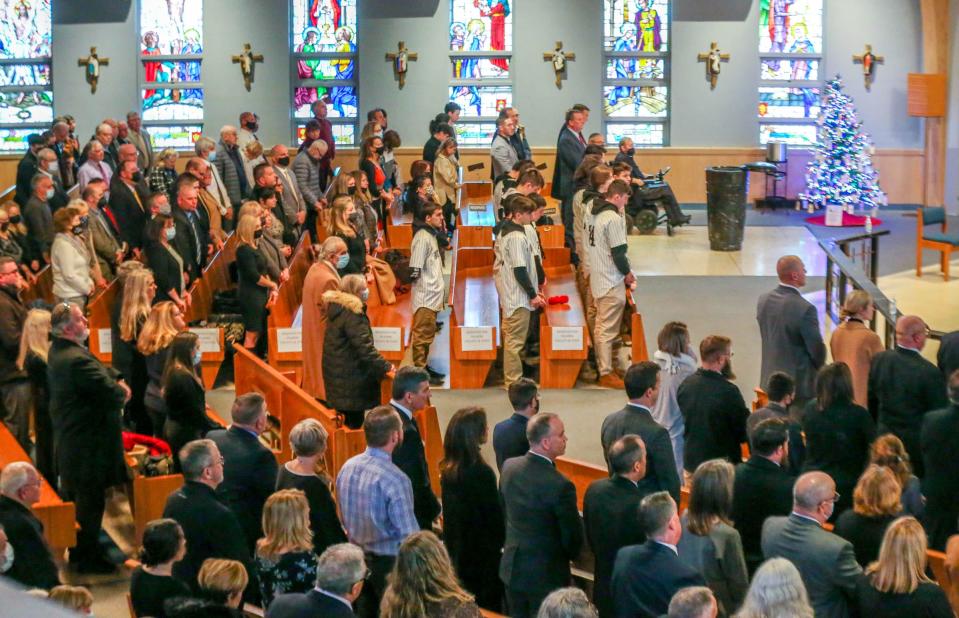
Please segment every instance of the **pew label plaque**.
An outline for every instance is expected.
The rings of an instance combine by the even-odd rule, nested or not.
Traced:
[[[97,335],[100,354],[112,354],[112,336],[111,329],[107,328],[102,328],[97,330]]]
[[[372,331],[374,346],[379,352],[402,352],[401,329],[397,327],[372,327]]]
[[[278,353],[302,353],[302,328],[276,328],[277,348]]]
[[[220,343],[220,331],[216,328],[191,328],[190,331],[197,335],[199,339],[201,353],[205,354],[210,353],[217,353],[221,352]]]
[[[583,327],[576,326],[576,327],[551,327],[552,339],[552,349],[556,351],[576,351],[584,349],[583,332]]]
[[[493,344],[493,330],[488,327],[460,327],[461,339],[461,348],[464,352],[475,351],[489,351],[494,349]]]

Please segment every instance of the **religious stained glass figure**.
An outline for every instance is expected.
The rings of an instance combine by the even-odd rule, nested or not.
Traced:
[[[357,116],[358,100],[355,85],[336,86],[302,83],[312,81],[342,80],[355,82],[357,78],[355,65],[357,22],[356,0],[293,0],[293,31],[292,52],[305,55],[296,59],[295,70],[300,83],[294,87],[294,97],[295,117],[308,118],[312,116],[311,105],[318,100],[323,100],[329,105],[329,117],[353,117]],[[315,53],[344,53],[343,57],[322,59],[308,56]]]
[[[490,27],[489,50],[506,50],[506,19],[510,14],[510,6],[508,0],[474,0],[474,4],[479,10],[481,16],[489,18]],[[504,71],[508,71],[509,65],[507,58],[492,58],[491,63]],[[485,1],[485,8],[480,5]]]
[[[144,82],[156,86],[145,88],[142,93],[144,120],[202,120],[203,93],[201,88],[173,88],[173,84],[184,84],[200,81],[201,71],[200,57],[203,52],[202,32],[203,26],[202,3],[183,0],[140,0],[141,55],[144,66]],[[193,56],[193,58],[150,61],[149,56]],[[155,84],[170,84],[172,87],[162,87]]]
[[[52,122],[52,92],[50,63],[52,34],[50,0],[4,0],[0,8],[0,58],[8,61],[0,66],[0,85],[7,88],[0,96],[0,122],[13,125],[23,125],[24,129],[16,128],[0,129],[0,152],[26,149],[25,137],[33,131],[29,127],[39,128]],[[15,60],[31,60],[46,57],[46,63],[18,64]]]

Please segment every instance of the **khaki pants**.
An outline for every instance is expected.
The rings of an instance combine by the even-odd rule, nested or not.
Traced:
[[[595,299],[596,313],[593,343],[599,376],[606,375],[613,372],[614,368],[613,357],[613,342],[619,335],[625,304],[625,288],[620,285],[616,285],[604,295]]]
[[[585,316],[589,333],[593,334],[595,330],[596,310],[596,305],[592,293],[589,281],[589,274],[586,272],[584,264],[581,262],[576,271],[577,286],[585,312]]]
[[[408,354],[413,365],[420,368],[426,367],[430,348],[436,334],[436,322],[437,312],[425,307],[421,307],[414,312],[411,330],[411,342]]]
[[[518,308],[509,316],[503,316],[502,321],[503,355],[504,361],[504,380],[507,387],[521,378],[523,374],[523,369],[521,355],[528,334],[531,311],[524,308]]]

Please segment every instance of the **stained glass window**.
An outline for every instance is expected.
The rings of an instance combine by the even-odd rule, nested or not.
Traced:
[[[607,143],[614,143],[625,137],[631,137],[636,146],[662,146],[668,143],[669,97],[669,58],[670,0],[604,0],[603,30],[604,43],[603,117]]]
[[[191,149],[202,131],[204,90],[202,82],[203,28],[203,2],[199,0],[139,0],[139,42],[141,57],[141,103],[143,126],[151,134],[155,147],[162,148]]]
[[[823,0],[760,0],[759,52],[761,84],[758,91],[759,142],[781,141],[798,146],[809,146],[815,143],[815,122],[820,110],[819,100],[822,82],[821,65],[823,54]]]
[[[291,60],[296,77],[293,91],[294,125],[295,136],[299,141],[304,121],[313,117],[312,105],[321,99],[327,106],[327,119],[332,123],[335,144],[346,146],[355,145],[359,106],[358,101],[357,46],[357,0],[292,0]]]
[[[26,136],[49,128],[53,118],[53,103],[51,61],[52,30],[51,25],[51,0],[6,0],[0,10],[0,89],[0,153],[27,150]]]
[[[455,126],[459,144],[465,146],[489,146],[495,131],[495,121],[501,109],[512,105],[512,74],[510,70],[512,46],[512,15],[514,0],[450,0],[449,44],[451,69],[449,100],[462,106],[461,117]]]

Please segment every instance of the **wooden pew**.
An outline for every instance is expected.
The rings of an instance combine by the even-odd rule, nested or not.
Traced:
[[[413,313],[411,303],[411,292],[396,295],[396,303],[389,305],[383,304],[376,285],[368,285],[369,293],[367,304],[367,314],[370,320],[373,333],[374,343],[382,356],[387,360],[397,365],[401,362],[410,343],[412,321]]]
[[[584,498],[587,488],[593,481],[610,477],[606,467],[564,457],[558,457],[555,461],[556,469],[572,481],[576,488],[577,501],[578,509],[582,512]]]
[[[638,311],[634,311],[631,315],[631,348],[632,352],[631,359],[631,363],[636,363],[649,360],[649,355],[645,335],[644,324],[642,316]]]
[[[929,549],[927,552],[927,561],[937,583],[944,591],[951,604],[953,611],[959,614],[959,573],[953,573],[946,561],[946,554],[942,552]]]
[[[75,506],[73,502],[64,502],[45,478],[41,477],[40,499],[31,508],[44,527],[44,535],[55,556],[62,556],[65,550],[75,546],[77,530]],[[28,455],[5,426],[0,422],[0,469],[11,463],[23,461],[33,463]]]
[[[111,328],[111,314],[114,304],[122,300],[118,297],[119,287],[118,281],[114,279],[108,286],[91,297],[87,305],[87,312],[90,334],[88,345],[91,353],[107,366],[111,363],[112,355]]]
[[[751,408],[753,412],[767,406],[769,401],[767,393],[761,388],[757,387],[754,388],[755,398],[751,403]]]
[[[266,400],[269,412],[280,420],[281,432],[280,451],[274,452],[281,463],[293,458],[289,440],[290,429],[301,420],[312,417],[322,423],[329,435],[328,445],[325,455],[325,467],[333,479],[347,459],[365,449],[365,440],[362,430],[349,430],[342,426],[342,419],[335,411],[325,407],[292,382],[289,378],[247,351],[240,345],[235,345],[234,368],[237,395],[249,392],[260,392]]]
[[[412,230],[412,214],[405,214],[401,212],[395,202],[391,205],[389,214],[386,218],[385,225],[385,235],[389,248],[393,249],[397,249],[408,253],[411,246],[413,233]]]
[[[133,514],[135,531],[135,546],[140,545],[146,524],[153,520],[161,518],[168,496],[181,487],[184,483],[184,477],[180,474],[172,474],[152,477],[136,476],[133,480],[133,502],[131,506]]]
[[[450,388],[482,388],[497,354],[500,317],[498,298],[493,279],[493,252],[490,248],[461,246],[455,251],[451,274],[450,293]]]
[[[41,300],[52,305],[55,301],[53,293],[53,276],[52,267],[48,265],[41,269],[37,276],[36,282],[21,293],[21,298],[24,305],[28,305],[37,300]]]
[[[268,363],[282,372],[293,372],[295,376],[294,382],[298,385],[302,383],[302,340],[300,326],[300,317],[304,282],[310,267],[315,263],[316,255],[308,232],[304,232],[299,241],[289,262],[290,279],[280,285],[277,303],[271,309],[268,319]]]
[[[458,240],[457,247],[493,247],[492,228],[497,224],[492,202],[488,200],[470,202],[464,204],[459,211],[457,231]]]
[[[237,244],[238,240],[235,233],[231,233],[221,250],[214,254],[204,269],[202,277],[192,283],[190,289],[192,303],[188,308],[184,317],[188,324],[208,319],[212,309],[214,293],[231,289],[234,285],[230,277],[230,264],[234,262]]]
[[[544,247],[544,264],[547,274],[545,293],[547,297],[566,295],[569,301],[562,305],[548,305],[541,315],[540,346],[540,386],[544,388],[573,388],[583,363],[587,357],[589,338],[584,309],[576,285],[575,275],[569,260],[569,249],[549,249]]]
[[[564,226],[560,224],[555,225],[541,226],[536,226],[536,230],[543,249],[560,249],[564,248]]]

